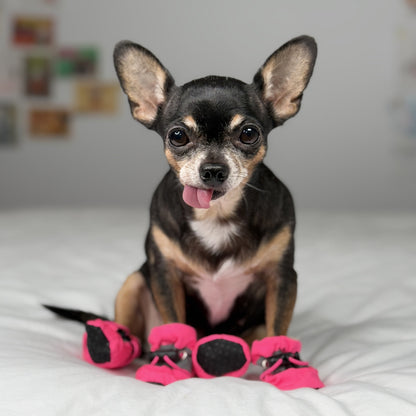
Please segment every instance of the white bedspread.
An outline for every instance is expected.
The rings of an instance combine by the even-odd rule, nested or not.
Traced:
[[[119,371],[107,371],[89,365],[81,360],[82,325],[58,319],[39,305],[45,303],[77,308],[111,316],[114,297],[125,277],[143,261],[143,244],[147,223],[147,213],[130,211],[40,211],[0,212],[0,415],[155,415],[300,415],[304,416],[323,415],[389,415],[416,416],[416,215],[344,215],[298,214],[296,263],[299,276],[299,293],[290,335],[303,342],[302,357],[318,368],[326,387],[318,391],[307,389],[284,392],[262,382],[244,379],[222,378],[211,380],[191,379],[164,387],[138,382],[134,377],[137,364]]]

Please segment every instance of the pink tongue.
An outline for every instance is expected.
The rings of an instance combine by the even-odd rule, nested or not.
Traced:
[[[189,186],[184,186],[183,197],[184,202],[192,207],[196,208],[200,208],[207,209],[210,207],[210,202],[212,198],[213,190],[208,190],[196,188]]]

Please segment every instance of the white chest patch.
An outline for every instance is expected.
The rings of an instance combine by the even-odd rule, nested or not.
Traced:
[[[220,251],[234,236],[238,234],[238,226],[233,223],[221,223],[215,218],[206,218],[208,219],[192,221],[190,222],[191,228],[200,239],[203,245],[209,250],[214,253]]]
[[[203,301],[208,310],[209,316],[209,321],[211,325],[217,324],[227,318],[232,308],[237,297],[244,292],[252,281],[254,276],[246,272],[243,268],[236,266],[232,260],[227,260],[216,273],[200,276],[195,280],[194,288],[198,290]]]

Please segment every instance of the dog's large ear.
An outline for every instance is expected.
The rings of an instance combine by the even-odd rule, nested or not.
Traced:
[[[128,97],[133,117],[148,127],[151,128],[157,118],[160,107],[166,102],[168,94],[174,83],[173,78],[156,57],[151,52],[139,45],[128,41],[122,41],[115,46],[114,53],[114,63],[119,80],[123,90]]]
[[[259,92],[263,100],[270,111],[276,126],[281,124],[299,111],[303,92],[307,85],[312,74],[317,54],[317,45],[313,38],[306,36],[300,36],[286,43],[271,55],[257,73],[254,78],[254,85]]]

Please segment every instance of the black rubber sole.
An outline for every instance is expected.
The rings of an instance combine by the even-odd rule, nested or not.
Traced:
[[[101,328],[90,325],[86,325],[87,339],[87,345],[88,351],[93,362],[97,364],[102,364],[111,361],[111,355],[109,343]]]
[[[239,344],[231,341],[221,339],[217,339],[205,343],[199,346],[196,354],[196,359],[201,368],[209,375],[217,377],[222,376],[240,369],[247,363],[247,358],[244,353],[243,347]]]

